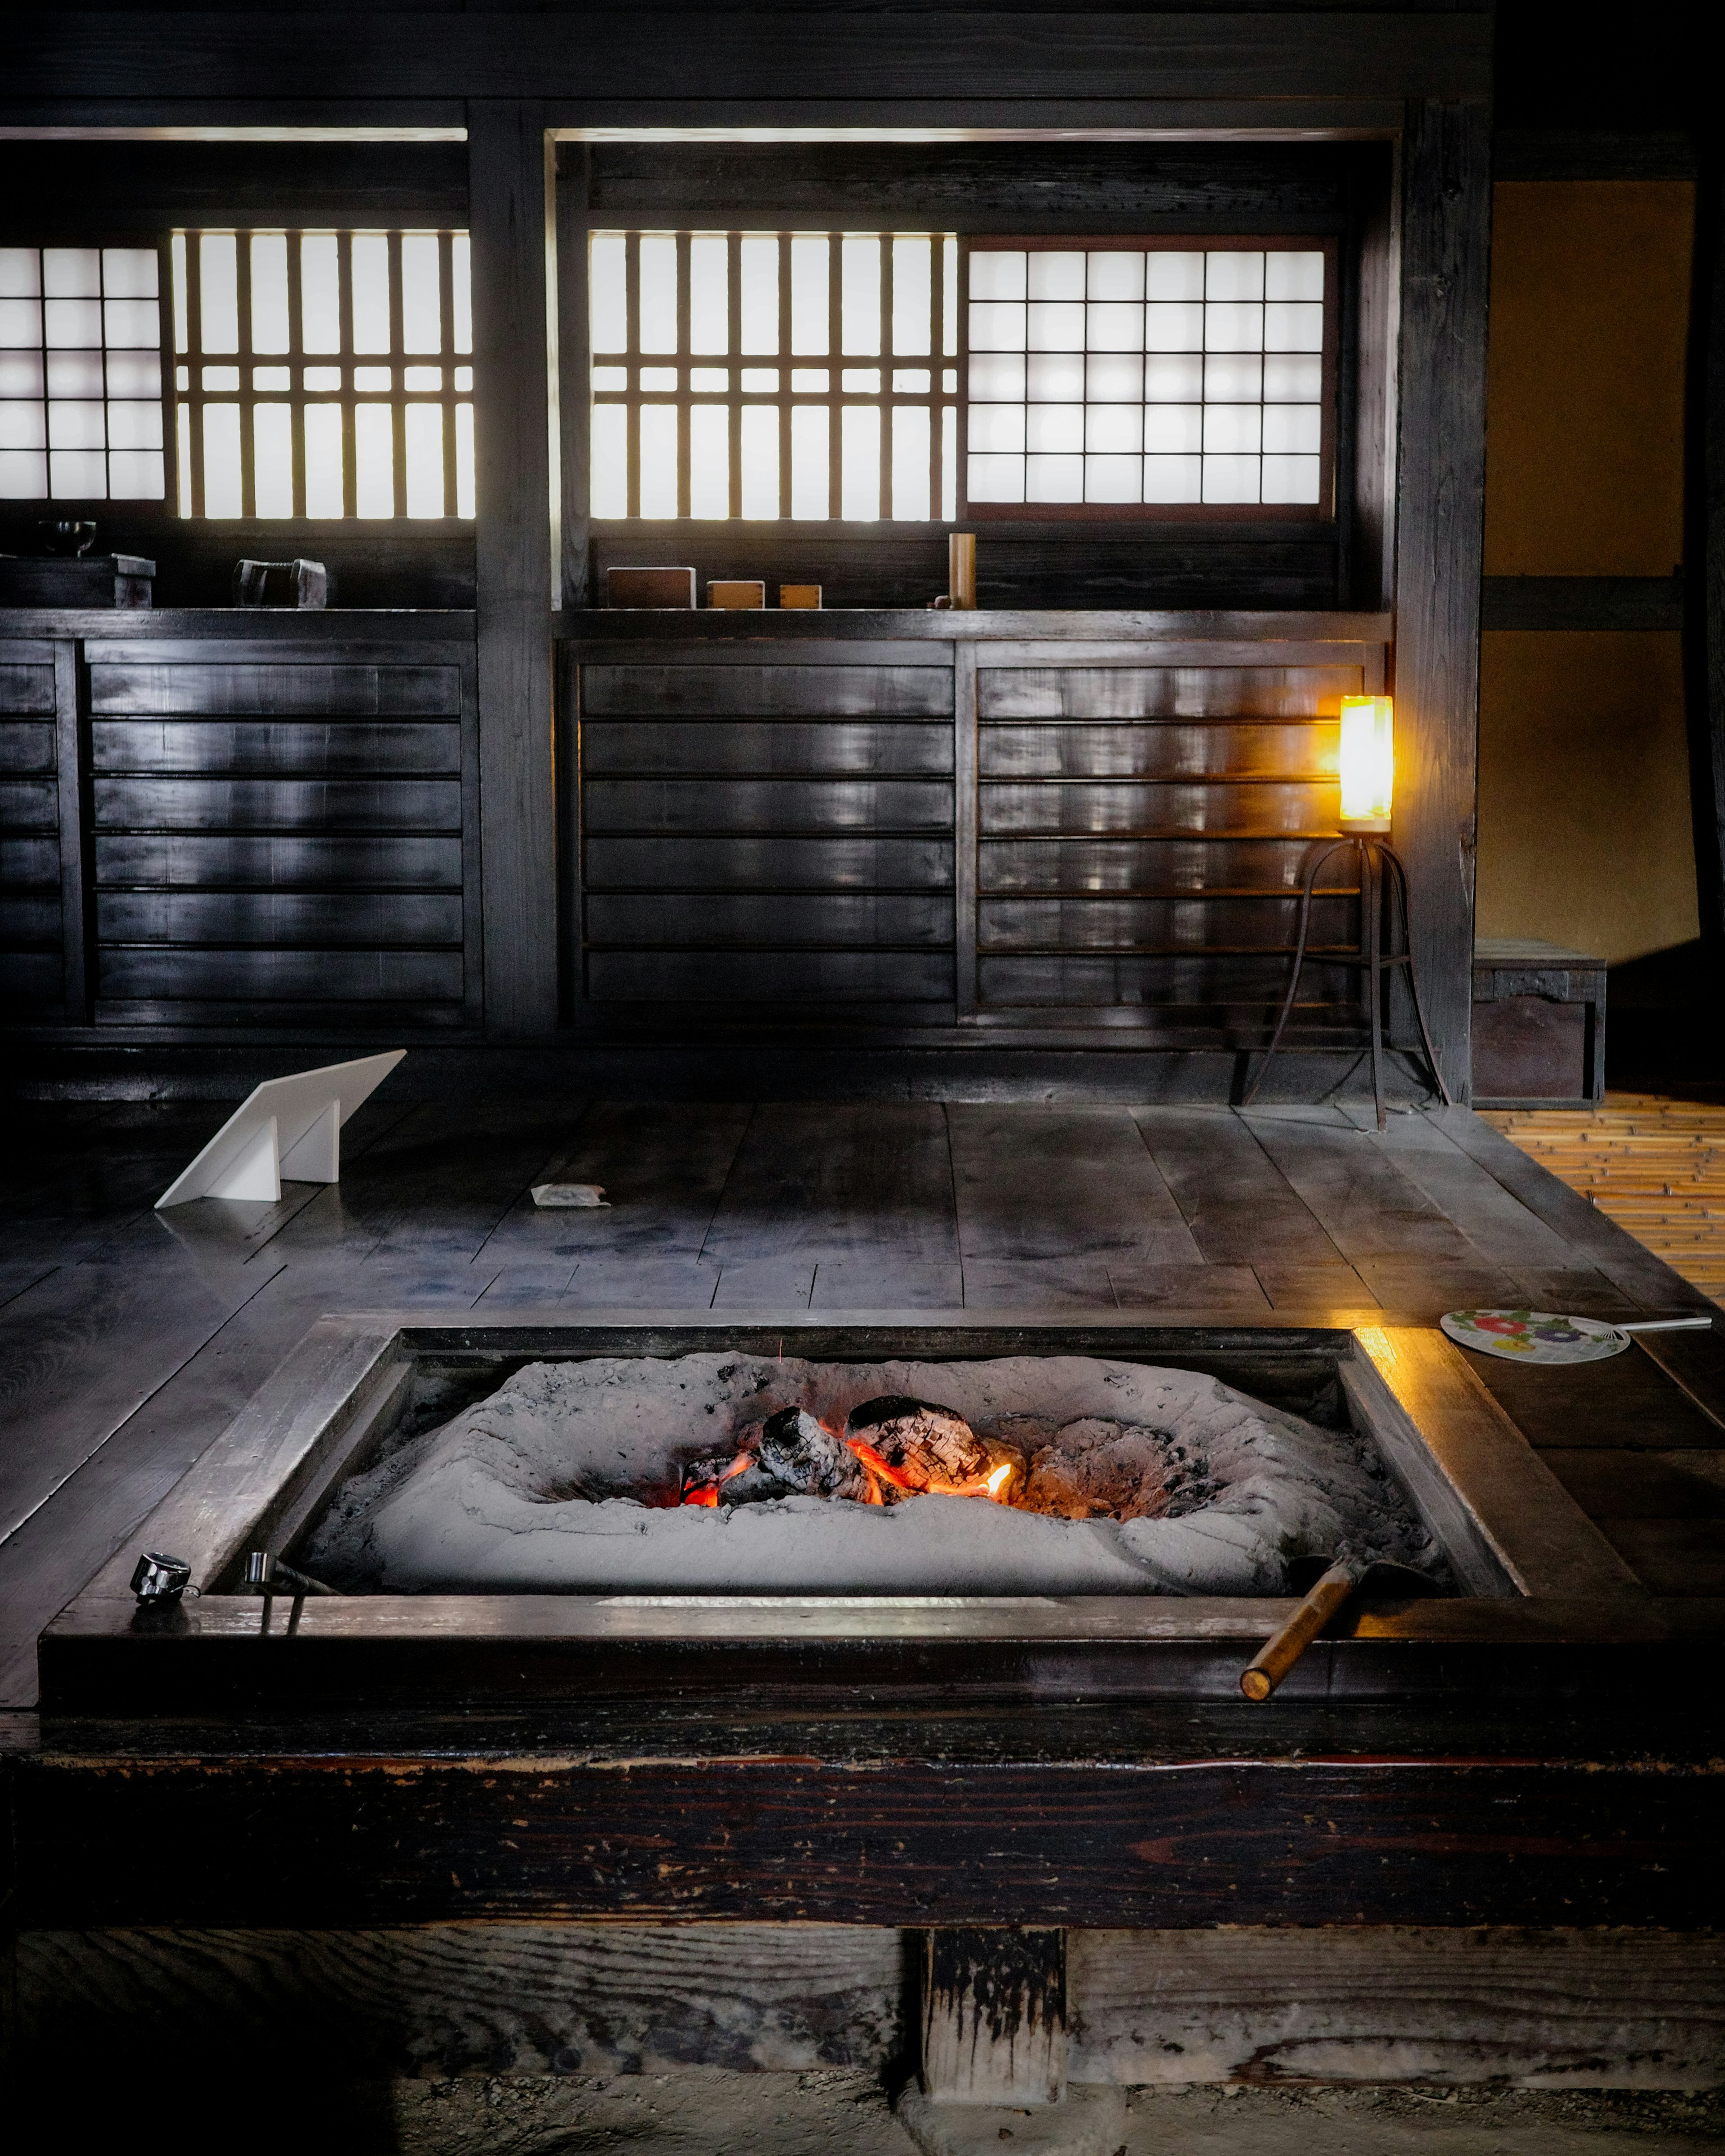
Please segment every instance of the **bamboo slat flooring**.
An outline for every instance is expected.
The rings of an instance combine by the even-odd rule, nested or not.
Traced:
[[[1697,1103],[1628,1093],[1609,1094],[1600,1109],[1487,1111],[1482,1118],[1712,1298],[1725,1293],[1725,1104]]]

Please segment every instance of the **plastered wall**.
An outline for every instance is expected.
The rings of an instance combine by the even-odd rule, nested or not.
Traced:
[[[1485,570],[1487,576],[1670,576],[1681,554],[1683,388],[1694,191],[1687,182],[1504,182],[1496,188],[1491,310]],[[1598,953],[1614,964],[1686,942],[1697,933],[1679,638],[1674,634],[1495,632],[1484,636],[1481,686],[1477,933],[1537,937]]]

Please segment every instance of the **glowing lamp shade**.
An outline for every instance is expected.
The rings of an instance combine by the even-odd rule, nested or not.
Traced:
[[[1390,829],[1394,775],[1393,699],[1387,696],[1344,696],[1341,700],[1340,757],[1341,826],[1344,831],[1387,831]]]

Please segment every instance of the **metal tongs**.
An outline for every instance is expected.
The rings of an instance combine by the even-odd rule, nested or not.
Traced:
[[[266,1635],[270,1631],[275,1598],[285,1591],[292,1597],[287,1633],[290,1636],[297,1631],[305,1598],[311,1594],[339,1597],[339,1591],[290,1567],[269,1552],[256,1550],[246,1553],[239,1587],[241,1592],[259,1594],[264,1599],[260,1631]]]

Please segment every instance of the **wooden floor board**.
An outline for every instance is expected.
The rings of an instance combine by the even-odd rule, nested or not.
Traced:
[[[1117,1306],[1106,1260],[1096,1255],[1067,1258],[966,1259],[964,1265],[964,1304],[967,1308],[1033,1310],[1040,1308],[1117,1309]]]
[[[1355,1269],[1339,1260],[1330,1264],[1291,1265],[1258,1263],[1252,1268],[1272,1308],[1294,1310],[1322,1307],[1371,1309],[1378,1301]]]
[[[722,1262],[711,1307],[772,1311],[809,1308],[818,1262],[814,1259],[791,1254]]]
[[[947,1264],[907,1264],[890,1252],[858,1257],[824,1259],[816,1265],[810,1307],[836,1311],[919,1309],[955,1310],[963,1307],[963,1270],[956,1257]]]
[[[1530,1211],[1554,1229],[1576,1254],[1577,1262],[1593,1266],[1641,1307],[1656,1310],[1710,1307],[1707,1297],[1639,1241],[1468,1109],[1438,1109],[1428,1111],[1435,1122]]]
[[[1144,1265],[1201,1265],[1204,1256],[1127,1109],[1117,1107],[954,1105],[947,1107],[959,1236],[966,1264],[968,1295],[972,1260],[998,1262],[1120,1254]]]
[[[1542,1457],[1590,1517],[1596,1519],[1686,1517],[1725,1519],[1725,1449],[1714,1452],[1645,1452],[1621,1448],[1553,1448],[1543,1449]]]
[[[1208,1264],[1195,1265],[1139,1266],[1128,1264],[1109,1264],[1107,1272],[1117,1304],[1123,1310],[1163,1307],[1189,1312],[1209,1309],[1224,1312],[1264,1313],[1270,1308],[1270,1301],[1252,1268],[1241,1265]]]
[[[1132,1110],[1142,1139],[1179,1206],[1201,1256],[1209,1263],[1276,1266],[1332,1266],[1346,1262],[1324,1229],[1281,1174],[1245,1120],[1227,1107],[1153,1107]]]
[[[582,1258],[565,1291],[562,1302],[572,1308],[656,1309],[704,1309],[711,1307],[719,1280],[718,1268],[686,1254],[673,1254],[658,1260],[645,1253],[636,1255],[603,1255]]]
[[[1480,1261],[1449,1264],[1400,1258],[1360,1256],[1356,1266],[1377,1301],[1386,1308],[1433,1323],[1446,1312],[1469,1307],[1519,1306],[1524,1300],[1519,1282],[1508,1273]]]
[[[701,1252],[727,1272],[737,1265],[796,1260],[813,1265],[828,1260],[887,1257],[913,1266],[952,1265],[959,1255],[953,1223],[952,1174],[945,1118],[940,1104],[923,1102],[765,1103],[756,1110],[734,1160]]]
[[[537,1209],[525,1190],[498,1222],[480,1254],[505,1264],[645,1250],[657,1258],[675,1253],[699,1256],[752,1113],[745,1104],[598,1102],[588,1108],[555,1158],[557,1180],[603,1184],[609,1203],[604,1209]]]
[[[209,1339],[238,1306],[267,1284],[264,1279],[236,1276],[224,1291],[188,1260],[175,1263],[164,1254],[149,1266],[89,1264],[60,1268],[0,1312],[0,1424],[21,1440],[0,1448],[0,1545]]]
[[[1481,1255],[1435,1202],[1400,1170],[1373,1133],[1360,1130],[1337,1111],[1271,1108],[1254,1111],[1244,1117],[1270,1158],[1346,1259],[1358,1269],[1362,1260],[1402,1259],[1454,1265],[1476,1262]]]
[[[1666,1518],[1602,1519],[1598,1524],[1651,1594],[1679,1597],[1715,1597],[1725,1595],[1725,1518]]]
[[[1399,1113],[1390,1116],[1387,1129],[1375,1141],[1396,1166],[1477,1248],[1484,1262],[1486,1250],[1497,1265],[1515,1274],[1526,1268],[1549,1271],[1576,1267],[1576,1253],[1564,1237],[1525,1205],[1426,1115]],[[1369,1109],[1349,1111],[1358,1127],[1373,1129]]]

